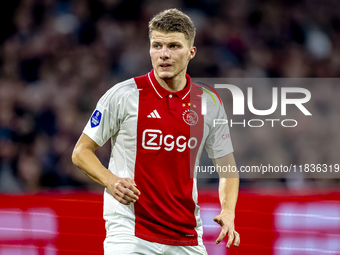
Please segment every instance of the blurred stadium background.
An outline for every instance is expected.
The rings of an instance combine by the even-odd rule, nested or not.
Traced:
[[[151,70],[147,23],[153,15],[162,10],[177,7],[192,17],[197,28],[196,45],[199,52],[189,66],[188,73],[193,77],[222,78],[340,78],[340,1],[336,0],[178,0],[166,2],[146,0],[12,0],[0,2],[0,210],[0,255],[102,254],[102,242],[105,235],[104,222],[102,218],[102,188],[94,183],[72,165],[71,152],[98,100],[113,84],[131,77],[141,75]],[[200,179],[199,184],[206,243],[210,254],[273,254],[277,255],[340,254],[340,205],[339,178],[326,179],[302,178],[297,181],[287,178],[255,179],[241,180],[240,193],[236,217],[236,227],[242,235],[241,247],[227,251],[223,245],[212,245],[220,230],[211,220],[218,212],[216,181]],[[307,130],[308,139],[300,139],[306,131],[287,132],[272,143],[266,132],[249,133],[231,129],[236,160],[244,165],[250,165],[280,156],[286,163],[303,164],[312,158],[326,164],[339,162],[340,85],[324,87],[311,86],[310,90],[315,99],[312,106],[317,120]],[[108,163],[110,148],[108,143],[97,151],[104,165]]]

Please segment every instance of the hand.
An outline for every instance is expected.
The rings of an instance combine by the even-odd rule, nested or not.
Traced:
[[[119,202],[125,205],[129,205],[131,203],[135,203],[139,198],[140,197],[136,196],[141,194],[139,190],[136,188],[136,184],[132,179],[128,178],[122,178],[118,177],[115,181],[110,183],[107,187],[114,198]]]
[[[229,215],[225,214],[220,214],[214,218],[214,221],[219,224],[222,228],[222,229],[219,236],[216,241],[216,244],[219,244],[228,233],[227,249],[228,247],[229,249],[234,239],[234,245],[235,247],[239,246],[240,242],[240,237],[239,233],[235,231],[233,217]]]

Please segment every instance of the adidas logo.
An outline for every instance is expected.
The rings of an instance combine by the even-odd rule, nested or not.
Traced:
[[[154,110],[146,117],[151,118],[161,118],[158,112],[156,111],[158,110]]]

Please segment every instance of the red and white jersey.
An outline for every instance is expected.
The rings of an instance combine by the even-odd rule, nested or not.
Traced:
[[[203,91],[196,85],[191,82],[191,78],[186,74],[188,84],[183,90],[176,92],[170,92],[159,85],[155,78],[153,70],[146,75],[127,80],[114,86],[100,99],[92,116],[84,129],[84,133],[101,146],[111,137],[112,151],[108,169],[119,177],[128,177],[134,180],[141,193],[136,204],[124,205],[118,202],[106,189],[104,193],[104,218],[106,222],[107,236],[117,235],[121,233],[134,235],[145,240],[172,245],[195,245],[202,244],[203,229],[197,202],[197,192],[196,179],[192,177],[194,166],[199,164],[199,159],[204,146],[210,158],[218,158],[233,152],[228,125],[219,125],[213,128],[213,119],[227,119],[223,106],[215,104],[212,98],[207,97],[208,115],[201,115],[201,98]]]

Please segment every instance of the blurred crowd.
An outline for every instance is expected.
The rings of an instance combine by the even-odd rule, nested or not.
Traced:
[[[0,82],[0,192],[31,192],[53,188],[72,188],[97,189],[96,185],[72,165],[71,154],[74,146],[100,97],[114,84],[131,77],[146,74],[151,68],[147,22],[159,11],[169,8],[179,8],[193,18],[197,31],[195,44],[199,52],[189,65],[188,72],[192,77],[256,77],[301,78],[305,77],[322,78],[340,76],[340,1],[336,0],[213,0],[180,0],[168,1],[142,0],[14,0],[0,2],[2,28],[0,36],[1,71]],[[324,92],[319,88],[315,87],[320,99],[313,108],[320,109],[320,117],[330,113],[338,120],[335,107],[340,105],[332,90]],[[304,142],[293,145],[301,148],[292,149],[286,141],[287,136],[283,136],[277,152],[287,156],[288,161],[292,159],[303,161],[306,151]],[[323,141],[331,141],[333,136],[338,130],[319,132],[324,126],[321,122],[310,132]],[[244,163],[256,144],[243,142],[237,159]],[[98,155],[105,165],[109,161],[109,143],[99,150]],[[307,145],[311,154],[316,154],[319,145],[318,140]],[[257,161],[265,160],[265,156],[257,152],[250,155],[259,157]],[[235,139],[242,139],[242,135],[235,131]],[[329,103],[329,98],[335,99]]]

